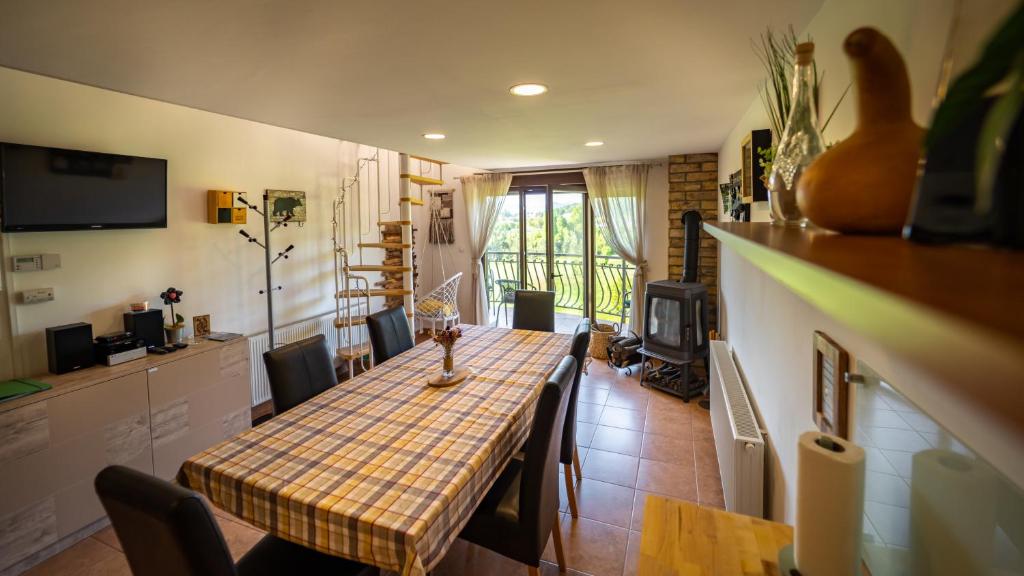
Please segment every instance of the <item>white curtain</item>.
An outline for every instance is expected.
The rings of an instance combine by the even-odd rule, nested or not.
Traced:
[[[473,291],[475,304],[476,324],[485,326],[488,321],[488,297],[486,291],[483,258],[492,231],[511,184],[512,174],[506,173],[489,173],[460,177],[466,207],[471,255],[473,262]]]
[[[645,213],[646,193],[649,165],[636,163],[636,165],[604,166],[585,168],[583,172],[591,205],[594,211],[597,227],[613,250],[628,263],[635,266],[630,321],[632,329],[642,334],[643,311],[647,268],[645,238]]]

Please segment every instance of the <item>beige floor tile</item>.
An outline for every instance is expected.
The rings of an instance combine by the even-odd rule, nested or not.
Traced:
[[[639,465],[636,488],[640,490],[644,490],[694,502],[698,502],[698,496],[695,467],[691,466],[651,460],[641,459]]]
[[[595,424],[598,423],[605,405],[587,403],[585,402],[577,402],[576,415],[578,422],[591,423]]]
[[[694,440],[705,439],[713,440],[712,424],[711,423],[710,416],[704,411],[693,413],[691,426]]]
[[[576,427],[576,441],[578,447],[589,447],[596,430],[596,425],[587,423],[577,422]]]
[[[697,477],[699,503],[724,507],[724,501],[723,488],[719,472],[716,467],[716,470],[707,471],[703,473],[698,472]]]
[[[601,425],[627,429],[637,431],[643,431],[644,427],[645,413],[642,411],[606,406],[601,416],[600,423]]]
[[[609,376],[601,374],[596,374],[592,368],[590,375],[583,375],[581,378],[581,386],[604,389],[606,390],[610,388],[612,383]],[[591,364],[592,367],[595,364]]]
[[[604,405],[605,404],[609,394],[609,390],[606,388],[600,388],[581,385],[580,388],[578,398],[578,402],[584,402],[592,404]]]
[[[641,533],[637,531],[630,531],[628,539],[623,576],[637,576],[640,545],[641,539]]]
[[[610,390],[606,404],[609,406],[634,410],[646,411],[648,402],[648,392],[643,388],[638,385],[620,386],[622,385],[614,385]]]
[[[576,486],[576,495],[579,515],[585,518],[625,528],[629,528],[634,497],[634,489],[588,478],[586,478]]]
[[[704,473],[713,471],[717,472],[719,468],[716,448],[713,439],[695,439],[693,443],[696,466],[698,473]]]
[[[636,490],[634,498],[632,514],[630,525],[630,530],[638,531],[642,529],[642,525],[646,498],[651,493],[643,490]]]
[[[693,442],[689,435],[689,431],[685,426],[681,426],[678,435],[643,434],[641,457],[654,460],[693,465],[695,461],[695,450]]]
[[[616,428],[608,426],[599,425],[591,442],[591,447],[596,449],[630,455],[631,456],[640,456],[643,434],[639,432],[622,428]]]
[[[631,488],[635,487],[638,463],[638,458],[626,455],[599,450],[591,449],[588,454],[587,460],[583,466],[583,475],[584,479],[590,478]]]
[[[561,524],[562,542],[568,568],[595,576],[621,576],[624,564],[628,538],[628,530],[618,527],[584,518],[572,519],[566,515]],[[544,560],[554,562],[553,546],[549,545],[545,552]]]
[[[23,576],[90,576],[131,574],[123,554],[101,542],[90,537],[83,540],[25,572]]]
[[[690,435],[691,421],[692,417],[688,412],[681,410],[655,410],[649,409],[646,418],[643,429],[644,433],[659,434],[669,436],[681,435],[683,436]]]

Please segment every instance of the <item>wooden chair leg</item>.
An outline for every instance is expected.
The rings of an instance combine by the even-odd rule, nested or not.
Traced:
[[[569,464],[564,464],[564,475],[567,494],[571,516],[574,518],[578,518],[577,504],[576,502],[574,490],[574,485],[572,477],[572,466]]]
[[[566,573],[567,569],[565,560],[560,531],[559,515],[556,512],[555,522],[552,536],[553,536],[556,557],[560,573]]]
[[[582,482],[582,476],[581,465],[579,459],[578,448],[574,446],[573,457],[573,466],[575,470],[577,478],[577,482]]]
[[[539,568],[537,567],[527,565],[528,571],[528,575],[531,576],[539,576]]]

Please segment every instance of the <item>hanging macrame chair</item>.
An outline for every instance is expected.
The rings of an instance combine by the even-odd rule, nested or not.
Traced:
[[[429,293],[417,299],[414,316],[419,322],[420,328],[426,329],[428,322],[432,331],[456,325],[460,322],[460,317],[457,300],[459,283],[463,274],[459,272],[450,277],[446,277],[443,245],[450,244],[450,229],[442,224],[440,216],[440,199],[432,193],[430,204],[430,231],[429,238],[434,238],[437,248],[442,277],[446,278],[442,283]]]

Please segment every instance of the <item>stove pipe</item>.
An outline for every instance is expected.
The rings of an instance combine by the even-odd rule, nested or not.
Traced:
[[[698,280],[698,266],[700,243],[699,234],[702,218],[700,213],[695,210],[688,210],[682,216],[682,220],[684,227],[685,240],[684,241],[684,260],[682,282],[687,283],[696,283]]]

